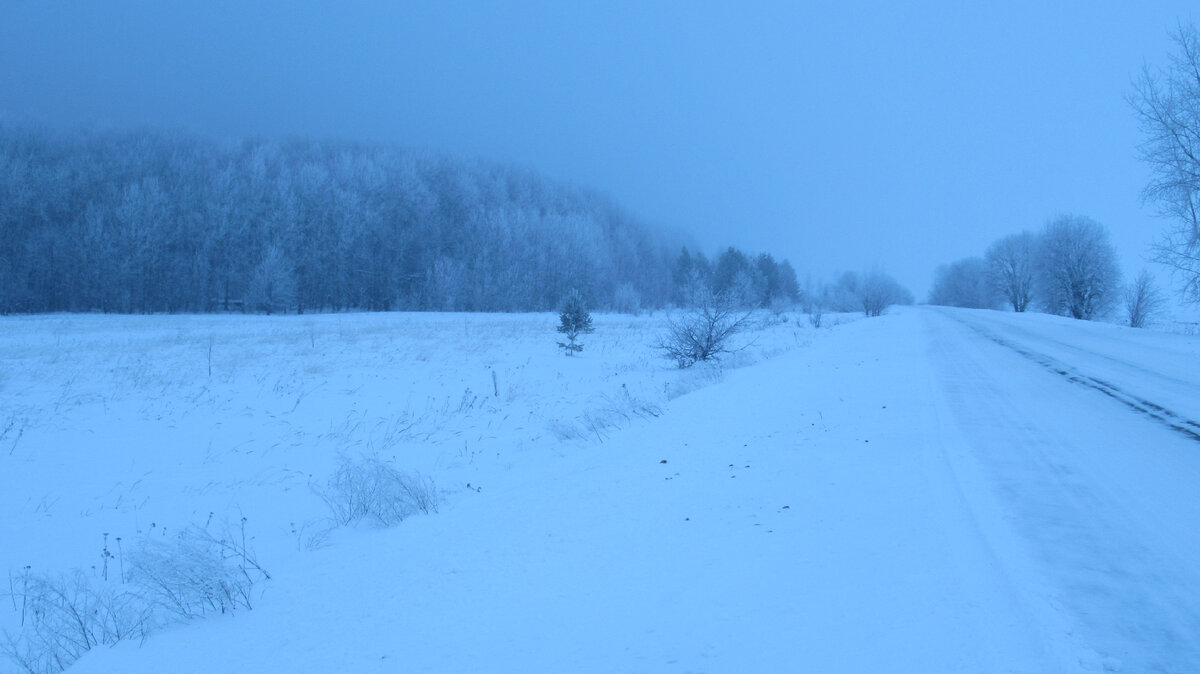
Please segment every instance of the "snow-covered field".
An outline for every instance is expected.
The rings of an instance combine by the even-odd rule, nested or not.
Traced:
[[[355,671],[899,672],[1200,671],[1200,445],[1188,430],[1200,417],[1200,339],[1029,315],[913,308],[815,330],[800,317],[764,320],[723,368],[677,371],[651,348],[664,317],[599,316],[579,358],[557,354],[554,316],[398,314],[267,317],[49,317],[0,319],[0,549],[14,598],[0,615],[0,625],[20,637],[22,580],[81,569],[88,587],[117,587],[146,541],[173,541],[189,527],[247,547],[272,578],[255,578],[251,609],[205,618],[85,654],[72,672]],[[320,491],[345,460],[373,457],[437,485],[438,512],[411,516],[394,527],[334,527]]]
[[[307,565],[312,550],[332,545],[330,511],[318,493],[343,462],[370,457],[432,481],[447,510],[483,493],[495,475],[580,451],[606,451],[615,431],[659,416],[677,396],[720,380],[725,368],[760,361],[810,342],[814,329],[789,317],[762,315],[722,367],[677,371],[652,346],[665,326],[665,316],[595,316],[596,333],[584,336],[582,356],[564,357],[556,345],[557,315],[361,314],[281,317],[205,316],[56,316],[0,319],[0,541],[0,567],[9,574],[6,590],[19,595],[26,575],[57,578],[76,568],[101,589],[119,584],[129,554],[147,538],[170,541],[190,526],[240,539],[243,525],[260,563],[270,572],[289,564]],[[22,602],[14,597],[0,614],[0,627],[21,636]]]

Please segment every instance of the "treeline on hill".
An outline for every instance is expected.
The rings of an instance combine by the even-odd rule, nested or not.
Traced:
[[[527,170],[480,162],[466,162],[390,146],[304,140],[222,142],[183,134],[147,132],[85,132],[66,134],[0,125],[0,312],[100,311],[105,312],[297,312],[366,310],[520,311],[553,309],[571,289],[578,289],[594,307],[628,310],[665,305],[678,296],[673,272],[683,242],[642,224],[602,196],[542,179]],[[781,291],[776,268],[792,269],[765,255],[752,259],[739,252],[728,265],[734,277],[746,278],[765,303]],[[724,284],[728,273],[713,278]]]
[[[1017,312],[1035,309],[1054,314],[1089,320],[1108,316],[1120,304],[1125,309],[1127,322],[1134,327],[1141,327],[1163,305],[1163,299],[1150,274],[1143,269],[1128,286],[1122,287],[1120,269],[1106,227],[1084,216],[1065,215],[1052,220],[1039,233],[1025,231],[1000,238],[991,244],[982,257],[971,257],[937,268],[929,300],[930,304],[991,309],[1006,306]]]

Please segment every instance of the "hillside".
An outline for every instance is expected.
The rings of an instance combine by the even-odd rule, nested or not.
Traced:
[[[0,313],[66,311],[135,313],[245,311],[273,313],[358,310],[537,311],[553,309],[570,288],[579,288],[595,306],[612,306],[615,301],[659,307],[671,298],[671,270],[684,240],[639,221],[605,197],[510,166],[456,158],[389,145],[301,139],[224,141],[181,133],[142,130],[59,133],[0,124],[0,301]]]

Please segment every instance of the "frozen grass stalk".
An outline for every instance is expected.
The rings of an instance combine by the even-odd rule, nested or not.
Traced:
[[[409,475],[396,469],[388,463],[374,457],[357,460],[345,460],[324,488],[314,489],[328,507],[335,522],[341,526],[364,520],[371,521],[382,526],[392,526],[415,514],[436,512],[439,499],[433,483],[427,478]]]

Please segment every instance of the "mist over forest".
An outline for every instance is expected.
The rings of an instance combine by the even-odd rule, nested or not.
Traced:
[[[55,131],[0,125],[0,277],[0,312],[92,311],[125,313],[247,311],[271,313],[360,310],[535,311],[554,309],[569,291],[577,288],[594,307],[630,310],[679,301],[682,286],[693,273],[726,289],[737,285],[749,304],[765,304],[780,296],[799,299],[794,269],[768,255],[750,256],[730,247],[713,266],[701,255],[688,254],[684,237],[647,225],[603,195],[543,178],[529,170],[386,145],[300,139],[220,141],[189,134],[154,131]]]

